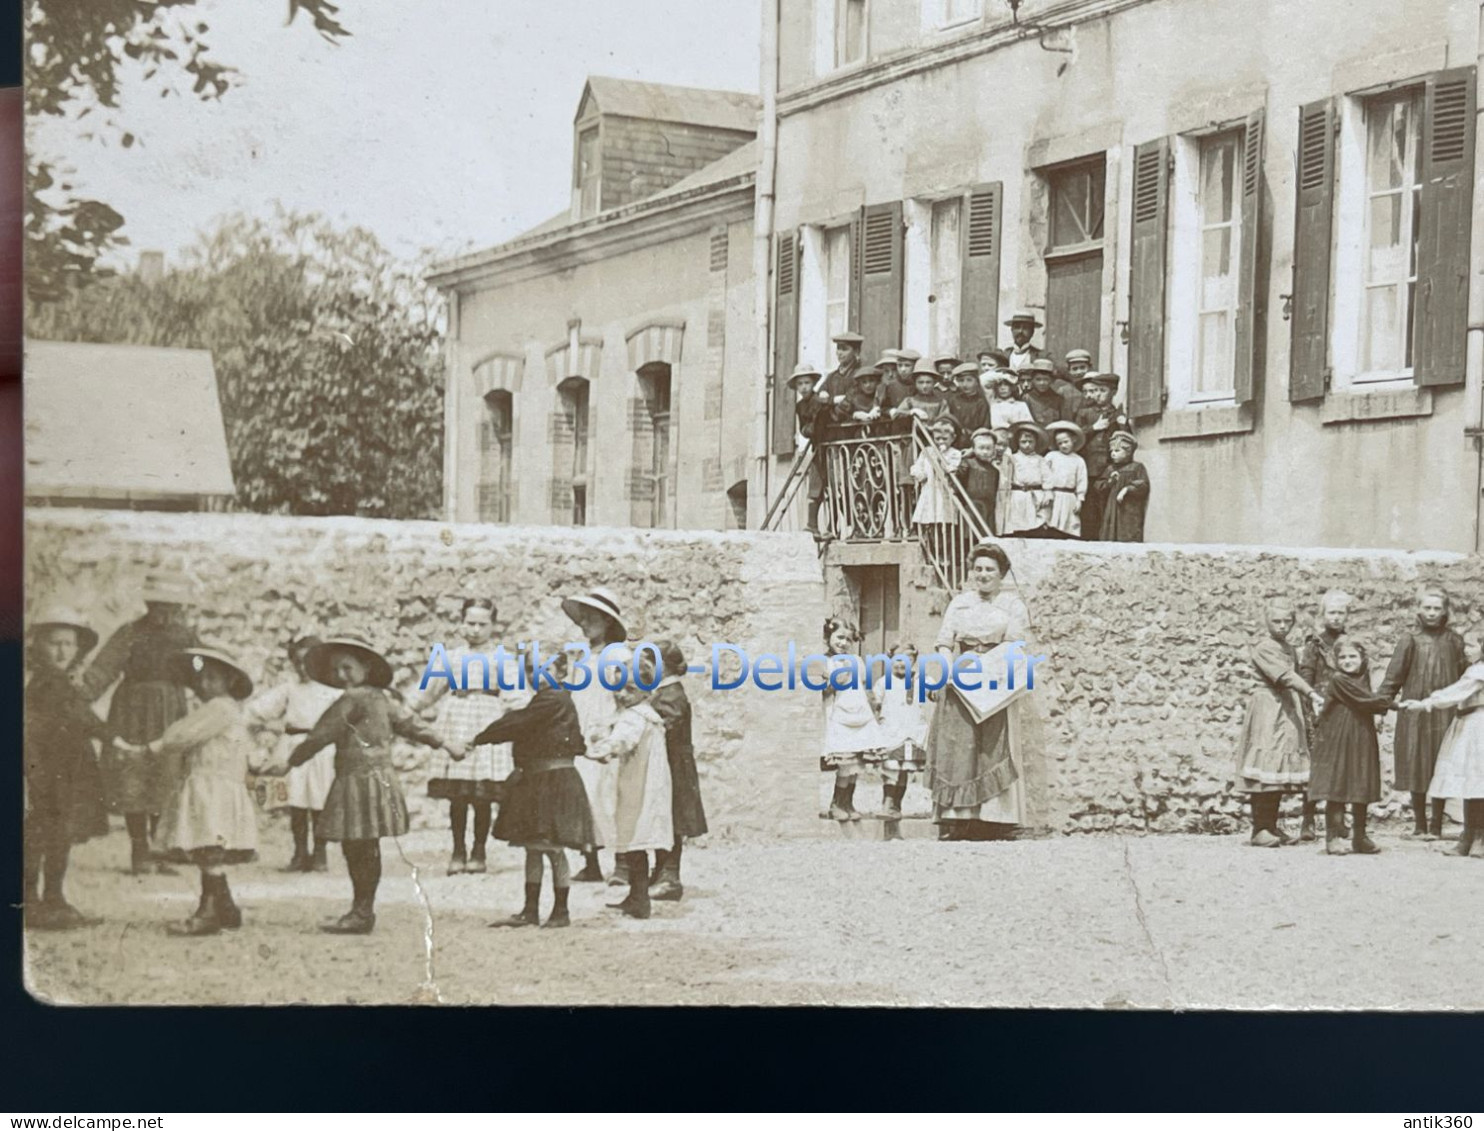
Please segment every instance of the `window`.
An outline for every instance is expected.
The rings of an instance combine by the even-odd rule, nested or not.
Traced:
[[[849,305],[852,268],[851,242],[852,230],[849,225],[825,231],[823,245],[825,296],[825,344],[827,348],[834,336],[849,330]],[[823,356],[832,357],[832,353],[827,349]]]
[[[1102,245],[1104,227],[1106,161],[1100,157],[1096,162],[1076,165],[1051,171],[1048,176],[1051,203],[1050,246],[1053,251],[1077,250],[1090,244]]]
[[[575,186],[579,194],[579,217],[583,218],[596,214],[600,208],[599,131],[597,125],[581,130],[578,139],[578,150]]]
[[[981,19],[983,12],[983,0],[923,0],[922,11],[922,26],[924,30],[930,31],[953,27]]]
[[[1200,257],[1197,293],[1196,357],[1192,400],[1207,399],[1233,394],[1241,212],[1237,183],[1242,151],[1242,131],[1234,131],[1205,138],[1200,143],[1199,181],[1197,199]]]
[[[867,0],[816,0],[815,47],[815,74],[823,75],[837,69],[864,61],[867,47]]]
[[[1410,375],[1413,363],[1412,315],[1417,279],[1417,240],[1421,182],[1419,154],[1421,91],[1414,90],[1366,101],[1365,208],[1360,343],[1357,379]]]
[[[484,398],[486,411],[480,422],[479,522],[506,523],[511,520],[511,496],[513,453],[513,402],[511,394],[505,391],[493,391]]]
[[[1048,245],[1044,256],[1047,281],[1047,294],[1043,348],[1057,358],[1078,347],[1099,354],[1103,303],[1103,253],[1106,177],[1106,159],[1101,155],[1095,159],[1045,170],[1049,218]]]
[[[929,352],[934,355],[958,353],[960,336],[961,234],[962,201],[959,197],[935,202],[932,207],[930,241]]]
[[[651,427],[651,448],[647,471],[653,486],[651,526],[660,527],[668,524],[669,504],[669,476],[671,433],[671,367],[664,362],[653,362],[639,369],[640,384]]]
[[[586,525],[586,491],[588,476],[589,385],[586,379],[574,376],[562,382],[558,389],[559,409],[565,431],[571,438],[572,459],[568,468],[558,468],[569,472],[572,486],[572,525]]]

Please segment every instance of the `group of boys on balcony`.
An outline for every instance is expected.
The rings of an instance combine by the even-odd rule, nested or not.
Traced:
[[[828,481],[824,453],[829,442],[870,437],[910,437],[919,421],[934,441],[911,460],[910,477],[915,486],[913,524],[957,522],[954,498],[945,476],[956,477],[987,530],[998,536],[1141,542],[1150,484],[1146,469],[1133,458],[1138,446],[1129,418],[1114,402],[1120,376],[1091,370],[1092,354],[1083,348],[1069,351],[1061,368],[1031,341],[1042,324],[1030,311],[1017,311],[1007,322],[1014,344],[1006,351],[986,342],[973,362],[946,355],[930,359],[911,349],[887,350],[874,365],[864,366],[860,353],[864,338],[850,331],[833,337],[838,367],[826,375],[808,364],[797,365],[790,378],[800,438],[812,441],[814,456],[809,469],[807,528],[821,538],[834,537],[819,524]]]

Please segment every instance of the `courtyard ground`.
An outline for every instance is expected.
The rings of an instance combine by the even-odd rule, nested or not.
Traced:
[[[616,889],[575,886],[570,930],[490,930],[485,924],[520,907],[521,854],[492,844],[490,875],[446,877],[446,833],[419,832],[383,845],[386,867],[374,935],[350,939],[321,934],[315,924],[348,906],[349,884],[338,856],[327,875],[277,873],[289,850],[281,828],[266,829],[261,863],[232,870],[232,886],[247,920],[240,931],[202,939],[171,939],[163,928],[195,906],[195,876],[124,876],[127,844],[121,832],[78,848],[67,884],[71,901],[103,923],[66,933],[27,932],[27,982],[34,994],[54,1003],[330,1003],[969,1005],[1118,1008],[1484,1009],[1484,859],[1459,860],[1383,829],[1381,856],[1330,858],[1311,845],[1264,851],[1246,848],[1240,836],[1081,836],[997,843],[936,843],[917,822],[906,842],[880,843],[869,821],[847,839],[827,825],[819,839],[696,846],[686,851],[686,899],[656,906],[653,920],[635,922],[603,907]]]

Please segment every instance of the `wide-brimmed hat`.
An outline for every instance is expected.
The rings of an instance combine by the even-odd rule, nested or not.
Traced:
[[[886,367],[895,367],[899,356],[898,351],[894,349],[887,349],[882,351],[881,355],[872,368],[880,370]]]
[[[946,363],[956,366],[961,363],[961,359],[954,355],[945,353],[937,356],[933,359],[933,365],[936,366]]]
[[[203,670],[208,663],[213,663],[225,669],[229,676],[228,692],[233,698],[241,700],[250,697],[253,691],[253,681],[235,658],[222,648],[203,645],[182,650],[172,655],[169,662],[178,681],[188,683]]]
[[[801,363],[796,365],[788,380],[789,385],[793,385],[796,381],[807,377],[817,381],[822,375],[818,369],[807,363]]]
[[[1037,358],[1022,368],[1022,373],[1044,373],[1053,376],[1056,374],[1056,368],[1053,362],[1045,358]]]
[[[86,622],[81,613],[70,606],[54,604],[42,608],[37,617],[33,618],[29,626],[33,634],[50,627],[64,627],[72,629],[77,634],[78,646],[78,659],[92,651],[99,641],[99,636]]]
[[[194,599],[196,593],[189,577],[182,572],[161,570],[147,574],[141,588],[141,599],[146,603],[185,605],[190,604]]]
[[[1053,439],[1059,431],[1068,433],[1073,437],[1074,445],[1074,451],[1081,449],[1085,442],[1085,434],[1079,426],[1069,421],[1062,420],[1052,422],[1046,426],[1045,432]]]
[[[1132,433],[1125,430],[1115,430],[1109,437],[1109,445],[1118,440],[1124,440],[1136,450],[1139,446],[1136,438]]]
[[[908,348],[904,348],[894,351],[890,351],[895,353],[898,361],[906,362],[910,364],[914,364],[920,360],[922,356],[921,352]]]
[[[1034,313],[1028,310],[1017,310],[1003,324],[1007,326],[1012,326],[1017,323],[1023,323],[1027,322],[1036,327],[1041,327],[1043,324]]]
[[[1081,349],[1074,349],[1067,352],[1065,356],[1065,361],[1069,365],[1075,362],[1085,362],[1091,366],[1092,360],[1092,356],[1089,350]]]
[[[935,380],[939,375],[933,363],[929,359],[921,358],[915,362],[912,372],[913,377],[921,375],[932,376]]]
[[[607,587],[595,587],[586,594],[562,599],[562,610],[575,624],[578,619],[575,611],[579,608],[586,608],[595,610],[609,617],[618,628],[620,640],[627,639],[628,631],[620,611],[616,596]]]
[[[865,342],[863,336],[857,333],[848,331],[834,335],[831,340],[835,344],[844,344],[859,347]]]
[[[1119,386],[1121,379],[1116,373],[1089,372],[1076,381],[1078,385],[1097,384],[1116,390]]]
[[[329,637],[309,650],[304,661],[305,670],[313,680],[331,687],[341,687],[332,669],[333,661],[337,652],[351,652],[366,664],[368,672],[367,683],[384,689],[391,685],[393,672],[390,665],[378,650],[360,636],[347,634]]]
[[[978,378],[979,372],[978,365],[974,362],[963,362],[955,367],[952,372],[952,376],[967,375]]]
[[[883,377],[879,366],[857,368],[852,376],[852,380],[859,381],[864,379],[879,380]]]
[[[1039,447],[1044,448],[1049,445],[1049,437],[1047,431],[1037,424],[1026,421],[1021,421],[1013,424],[1010,429],[1013,440],[1018,441],[1019,433],[1028,431],[1035,436]]]

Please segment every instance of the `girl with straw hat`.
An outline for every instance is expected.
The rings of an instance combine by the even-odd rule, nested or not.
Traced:
[[[71,929],[91,922],[68,903],[62,891],[72,844],[109,832],[93,739],[106,740],[109,730],[68,677],[77,662],[97,645],[98,637],[77,612],[55,605],[31,623],[31,675],[25,689],[24,754],[26,807],[24,830],[25,898],[26,926],[36,929]]]
[[[1010,497],[1004,532],[1012,536],[1044,528],[1051,508],[1051,495],[1045,488],[1048,471],[1044,457],[1048,436],[1041,427],[1031,422],[1022,422],[1012,426],[1013,453],[1011,457]]]
[[[1044,484],[1052,499],[1048,525],[1072,537],[1079,537],[1082,533],[1080,514],[1089,489],[1087,465],[1079,453],[1085,439],[1082,429],[1070,421],[1056,420],[1046,427],[1056,447],[1044,457],[1047,473]]]
[[[129,745],[145,745],[160,737],[169,725],[187,714],[185,687],[171,678],[172,657],[198,643],[189,621],[188,607],[193,599],[191,585],[182,573],[158,571],[147,576],[141,595],[146,608],[146,615],[121,627],[109,638],[80,679],[79,686],[89,702],[97,700],[118,681],[109,705],[108,721],[114,732]],[[102,766],[106,800],[111,811],[124,815],[131,844],[131,873],[142,874],[150,866],[150,841],[158,816],[175,783],[172,767],[161,759],[120,756],[109,750]],[[174,870],[161,862],[156,869],[167,874]]]
[[[628,632],[615,595],[605,587],[595,587],[584,594],[568,597],[561,602],[563,611],[582,633],[592,653],[590,664],[595,671],[603,648],[625,642]],[[576,765],[587,790],[600,845],[610,846],[615,843],[614,815],[617,801],[617,783],[615,768],[588,759],[579,759]],[[603,687],[595,675],[584,688],[572,692],[588,751],[606,736],[618,711],[612,692]],[[591,848],[585,854],[584,868],[573,877],[574,882],[602,882],[603,878],[596,850]],[[609,882],[620,887],[628,882],[620,859]]]
[[[457,760],[465,755],[465,745],[455,740],[443,741],[386,693],[392,682],[392,669],[384,657],[360,636],[345,635],[328,638],[307,653],[304,664],[312,679],[343,691],[289,758],[290,767],[304,764],[325,747],[334,746],[336,775],[325,804],[321,835],[327,840],[341,842],[353,886],[353,905],[348,913],[320,929],[333,934],[370,934],[375,924],[374,903],[381,876],[380,837],[404,835],[409,826],[406,802],[391,760],[392,735],[446,751]]]

